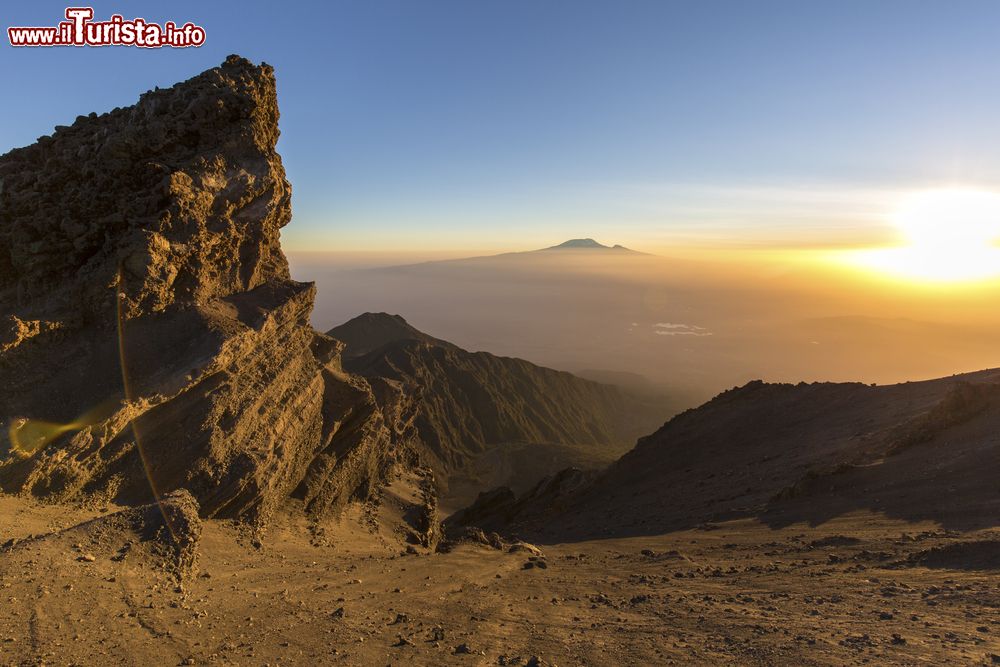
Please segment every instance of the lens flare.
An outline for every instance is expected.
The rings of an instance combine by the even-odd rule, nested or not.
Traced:
[[[39,420],[35,420],[24,418],[16,418],[9,426],[8,435],[12,453],[20,458],[27,458],[32,456],[58,437],[64,433],[82,429],[87,425],[74,421],[67,424],[60,424]]]
[[[124,269],[119,265],[116,287],[116,319],[120,368],[124,392],[126,400],[132,401],[134,394],[128,371],[125,341],[125,316],[123,310],[123,303],[127,297],[121,290],[124,283]],[[170,513],[163,510],[162,495],[158,489],[152,473],[151,467],[142,444],[140,429],[134,418],[129,425],[132,430],[137,451],[155,503],[158,507],[173,541],[177,541],[177,535]]]
[[[11,453],[20,458],[29,458],[65,433],[79,431],[102,422],[111,416],[118,405],[118,400],[109,399],[70,422],[66,423],[56,423],[42,420],[25,418],[16,418],[11,421],[8,432]]]

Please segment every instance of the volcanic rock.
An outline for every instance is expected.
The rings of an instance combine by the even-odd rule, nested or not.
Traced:
[[[291,189],[275,147],[280,131],[273,69],[232,55],[223,64],[171,88],[146,92],[135,106],[79,117],[74,124],[0,159],[0,413],[10,420],[0,439],[0,490],[58,500],[93,498],[135,505],[183,487],[199,501],[201,514],[261,524],[297,487],[314,515],[335,511],[352,498],[368,498],[395,455],[393,437],[406,429],[389,425],[406,407],[395,403],[387,421],[369,383],[340,371],[339,344],[312,330],[308,323],[315,292],[313,285],[291,280],[278,235],[291,218]],[[380,387],[382,395],[391,396],[394,388]]]
[[[928,381],[876,387],[857,383],[771,384],[755,381],[723,393],[702,406],[676,416],[656,432],[639,440],[635,448],[589,480],[568,469],[519,497],[504,489],[481,494],[474,504],[448,518],[451,525],[469,525],[541,541],[656,534],[689,528],[714,528],[726,520],[752,517],[776,528],[804,522],[814,526],[851,512],[870,511],[909,521],[932,520],[952,529],[967,530],[992,526],[1000,508],[1000,499],[993,491],[1000,468],[1000,446],[994,436],[1000,423],[1000,371],[991,370]],[[850,545],[852,538],[827,538],[817,545]]]
[[[509,486],[519,493],[531,488],[540,478],[569,466],[593,469],[603,467],[633,444],[636,438],[663,423],[663,408],[613,386],[585,380],[569,373],[538,366],[525,360],[469,351],[419,331],[398,315],[367,313],[327,332],[345,343],[343,367],[376,383],[390,383],[414,401],[412,445],[433,471],[440,486],[453,502],[469,503],[481,489],[499,485]]]

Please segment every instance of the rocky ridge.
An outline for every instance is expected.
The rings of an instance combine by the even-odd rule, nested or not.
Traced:
[[[720,522],[752,518],[774,528],[805,522],[814,526],[848,514],[867,511],[912,522],[932,520],[952,529],[969,530],[992,527],[1000,507],[1000,500],[993,488],[998,469],[996,430],[1000,421],[1000,371],[983,371],[962,376],[876,387],[858,383],[769,384],[758,381],[724,392],[704,405],[678,415],[654,433],[639,440],[636,447],[596,476],[565,469],[518,496],[503,487],[480,495],[474,504],[449,519],[451,525],[472,525],[541,542],[656,534],[695,528],[710,529]]]
[[[0,490],[60,501],[91,500],[136,505],[182,488],[191,492],[205,517],[233,518],[259,527],[294,494],[314,518],[338,512],[348,500],[370,498],[395,463],[413,459],[407,445],[413,406],[391,381],[370,381],[345,373],[340,366],[341,344],[308,326],[315,292],[312,284],[292,281],[280,243],[280,229],[291,220],[291,189],[275,146],[279,135],[276,88],[273,69],[232,55],[221,65],[173,87],[146,92],[134,106],[87,116],[0,158],[0,413],[9,420],[0,438]]]
[[[345,369],[377,383],[391,382],[415,401],[413,445],[424,462],[433,469],[443,492],[460,505],[472,500],[480,489],[505,484],[525,491],[545,475],[569,466],[597,469],[605,466],[634,443],[637,438],[662,424],[667,409],[657,402],[644,400],[614,386],[582,379],[569,373],[542,367],[521,359],[497,356],[484,352],[470,352],[417,330],[398,315],[367,313],[327,332],[347,344],[342,358]]]

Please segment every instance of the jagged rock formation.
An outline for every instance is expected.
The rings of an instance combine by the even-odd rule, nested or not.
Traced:
[[[628,448],[637,437],[661,424],[665,415],[659,406],[647,403],[612,386],[600,384],[514,358],[499,357],[483,352],[472,353],[419,331],[397,315],[366,313],[328,332],[330,336],[345,341],[344,368],[374,382],[391,381],[416,402],[415,445],[444,488],[458,501],[470,501],[479,490],[502,483],[526,490],[542,476],[567,466],[602,467]]]
[[[316,332],[313,347],[314,354],[324,364],[321,375],[324,385],[322,411],[324,419],[318,446],[313,453],[313,457],[294,493],[295,497],[301,498],[310,514],[320,516],[337,511],[352,499],[366,500],[376,494],[393,464],[400,463],[415,467],[419,461],[410,444],[415,437],[412,424],[415,407],[413,398],[405,394],[398,383],[377,379],[369,380],[344,372],[341,366],[343,343]]]
[[[592,480],[567,470],[546,480],[519,498],[503,488],[480,496],[476,502],[449,522],[521,534],[534,539],[564,540],[613,535],[651,535],[742,517],[754,517],[772,526],[783,526],[800,522],[815,524],[855,511],[873,511],[910,521],[932,519],[950,527],[966,529],[993,525],[1000,506],[994,483],[1000,471],[1000,445],[994,435],[1000,426],[1000,371],[985,372],[931,381],[878,387],[854,383],[766,384],[758,381],[724,393],[702,406],[677,416]]]
[[[366,380],[347,376],[339,369],[339,345],[308,327],[315,288],[290,279],[278,231],[291,220],[290,188],[276,150],[278,111],[273,68],[232,56],[220,66],[168,89],[147,92],[135,106],[78,118],[74,124],[0,159],[0,414],[10,420],[0,439],[0,489],[58,500],[98,497],[132,505],[183,487],[197,498],[203,514],[260,523],[294,490],[315,515],[336,511],[351,497],[367,497],[405,442],[407,406],[392,386],[378,386],[379,401]]]

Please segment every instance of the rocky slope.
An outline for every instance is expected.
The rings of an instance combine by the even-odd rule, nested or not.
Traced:
[[[471,501],[479,490],[504,483],[522,491],[542,477],[567,466],[603,467],[630,446],[636,438],[662,423],[666,409],[654,402],[643,401],[615,387],[578,378],[572,374],[541,367],[519,359],[495,356],[484,352],[473,353],[418,331],[397,315],[366,313],[328,332],[330,336],[345,341],[344,368],[374,381],[381,378],[396,382],[417,402],[414,424],[421,454],[455,502]]]
[[[291,220],[290,189],[277,151],[278,110],[273,69],[232,55],[222,65],[168,89],[146,92],[134,106],[82,117],[33,144],[0,157],[0,413],[9,421],[0,438],[0,489],[57,500],[98,499],[133,505],[184,487],[194,495],[204,516],[231,517],[259,525],[294,492],[316,516],[340,509],[349,497],[368,498],[394,461],[406,455],[408,402],[389,382],[376,387],[339,369],[340,345],[308,326],[314,295],[313,284],[292,281],[279,242],[280,229]]]
[[[1000,472],[1000,371],[986,371],[965,376],[889,386],[827,383],[784,385],[755,382],[722,394],[701,407],[678,415],[593,480],[573,471],[563,471],[519,497],[501,488],[485,495],[451,521],[522,534],[532,539],[562,540],[615,535],[650,535],[748,517],[776,527],[805,522],[815,525],[852,512],[871,511],[912,522],[933,520],[953,529],[991,528],[1000,514],[1000,498],[994,482]]]

